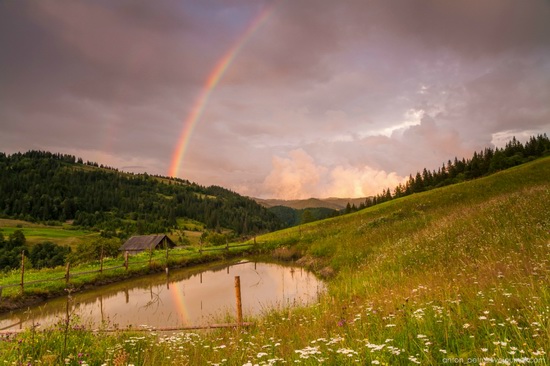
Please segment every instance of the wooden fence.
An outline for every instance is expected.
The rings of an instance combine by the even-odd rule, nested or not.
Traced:
[[[134,332],[143,331],[153,331],[157,332],[160,331],[164,332],[206,329],[225,328],[237,328],[253,326],[254,323],[243,321],[243,316],[240,281],[240,276],[235,276],[236,315],[236,323],[229,323],[185,326],[167,327],[147,327],[143,328],[137,327],[130,327],[126,329]],[[0,340],[2,336],[16,334],[26,330],[22,328],[16,329],[9,329],[15,325],[22,325],[22,320],[18,323],[12,324],[5,328],[0,329]],[[65,331],[67,331],[71,320],[70,305],[70,296],[67,296],[64,323],[66,327]],[[119,332],[125,330],[118,328],[113,329],[107,328],[101,328],[97,329],[89,329],[94,332]],[[36,331],[34,324],[31,330]],[[40,331],[50,331],[47,329],[43,329]]]
[[[130,261],[128,252],[124,252],[124,260],[123,264],[106,268],[104,268],[104,259],[102,254],[101,256],[99,269],[80,272],[71,272],[71,268],[70,263],[67,263],[64,275],[61,277],[55,277],[44,279],[29,281],[25,281],[25,257],[23,251],[21,255],[21,277],[19,283],[8,284],[0,285],[0,300],[1,302],[3,289],[15,287],[20,287],[22,296],[25,292],[25,286],[48,282],[65,281],[66,286],[70,286],[70,279],[79,276],[105,272],[123,268],[128,272],[130,265],[134,266],[138,264],[142,265],[141,268],[149,267],[149,271],[156,263],[153,259],[153,250],[150,250],[149,259],[137,261]],[[230,249],[247,246],[252,247],[256,245],[256,243],[252,244],[247,244],[231,245],[227,244],[223,247],[207,248],[200,247],[198,251],[201,256],[204,252],[217,251],[229,251]],[[175,251],[170,251],[167,247],[166,249],[165,269],[168,274],[169,266],[169,258],[187,256],[189,253],[178,253]],[[145,262],[147,266],[142,266]]]

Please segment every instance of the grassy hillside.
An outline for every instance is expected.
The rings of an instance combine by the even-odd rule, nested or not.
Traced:
[[[544,158],[477,180],[400,198],[351,214],[269,234],[258,238],[268,248],[301,255],[300,263],[328,276],[328,292],[317,305],[307,308],[273,310],[254,320],[256,327],[243,331],[227,330],[175,335],[139,335],[128,333],[96,336],[76,331],[68,332],[69,341],[64,356],[76,361],[78,352],[85,352],[85,362],[113,365],[118,357],[134,365],[205,364],[241,365],[295,363],[315,366],[321,362],[332,365],[361,364],[409,365],[414,364],[433,365],[459,363],[486,364],[548,363],[550,342],[550,158]],[[28,332],[20,337],[21,343],[0,343],[0,353],[12,355],[6,361],[54,359],[47,351],[62,347],[63,333],[35,334]]]
[[[31,245],[46,241],[52,241],[59,245],[68,245],[74,249],[81,242],[99,237],[99,233],[85,230],[77,230],[69,226],[71,225],[59,225],[49,226],[41,224],[28,222],[20,220],[4,219],[0,219],[0,231],[6,238],[15,231],[18,230],[22,231],[25,236],[27,243]]]
[[[56,225],[70,221],[75,228],[100,231],[126,238],[132,235],[169,232],[177,228],[178,219],[199,221],[209,230],[229,229],[237,235],[248,235],[275,230],[284,227],[275,215],[252,200],[224,188],[215,186],[205,187],[177,178],[157,177],[146,174],[131,174],[100,166],[95,163],[85,163],[73,156],[39,151],[30,151],[8,155],[0,152],[0,217]]]

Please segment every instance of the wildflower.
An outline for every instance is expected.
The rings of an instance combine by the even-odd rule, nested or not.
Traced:
[[[409,358],[408,359],[413,362],[417,364],[420,364],[420,362],[417,358],[413,356],[409,356]]]
[[[444,349],[440,349],[439,351],[442,353],[446,354],[448,352]]]
[[[481,320],[485,320],[488,318],[485,316],[479,316],[478,319]]]
[[[340,337],[336,337],[332,338],[327,342],[326,343],[327,347],[329,345],[335,344],[344,340],[344,338]]]
[[[489,350],[486,348],[481,348],[482,353],[483,352],[487,352]]]
[[[337,353],[343,354],[348,356],[349,357],[350,357],[355,354],[356,356],[357,354],[357,352],[351,349],[341,348],[337,350]]]
[[[295,353],[299,353],[300,354],[300,358],[307,359],[312,355],[318,354],[322,354],[321,353],[318,346],[314,347],[309,347],[309,346],[305,348],[300,350],[295,350]]]
[[[371,344],[371,343],[367,341],[366,347],[372,350],[370,351],[373,352],[381,350],[385,347],[385,344],[379,345],[375,344]]]
[[[463,325],[464,330],[465,329],[466,329],[470,327],[470,324],[466,323]]]

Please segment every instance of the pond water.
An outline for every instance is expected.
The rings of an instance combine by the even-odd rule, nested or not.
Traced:
[[[66,297],[51,300],[41,305],[0,315],[0,330],[28,328],[37,323],[43,328],[66,319],[67,305],[71,319],[77,319],[86,326],[96,328],[103,324],[106,328],[147,327],[165,328],[170,327],[201,326],[225,321],[224,317],[229,315],[231,322],[236,320],[236,306],[235,275],[240,277],[243,316],[256,315],[271,309],[314,303],[325,289],[324,284],[311,273],[301,268],[282,264],[247,261],[228,263],[199,268],[172,270],[169,275],[163,274],[151,275],[122,282],[71,295],[70,300]]]

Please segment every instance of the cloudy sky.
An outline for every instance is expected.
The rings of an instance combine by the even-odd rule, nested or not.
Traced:
[[[0,151],[7,153],[36,149],[67,153],[127,171],[166,175],[171,172],[202,185],[218,184],[246,195],[266,198],[359,197],[375,194],[424,168],[437,169],[445,160],[471,156],[474,150],[501,145],[514,135],[521,139],[539,133],[550,133],[550,0],[473,0],[451,1],[429,0],[276,0],[189,0],[29,1],[0,0]],[[184,136],[193,112],[203,103],[191,134]],[[174,156],[184,137],[189,137],[181,156]],[[217,70],[217,79],[207,84]]]

